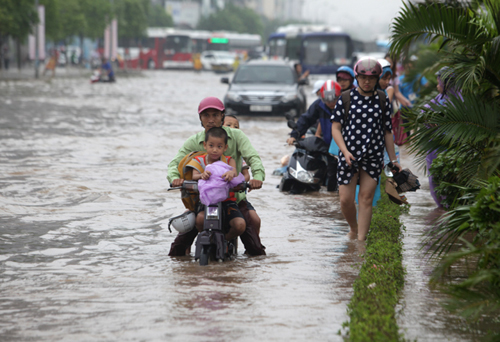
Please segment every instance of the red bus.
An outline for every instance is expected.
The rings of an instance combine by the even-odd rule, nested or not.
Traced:
[[[163,47],[167,34],[173,30],[172,28],[147,28],[147,37],[142,39],[136,44],[127,48],[122,47],[118,47],[118,56],[117,56],[120,67],[148,69],[158,69],[162,67],[163,59],[164,61]]]
[[[193,69],[193,54],[201,53],[207,49],[209,39],[211,35],[210,31],[182,30],[176,30],[172,32],[169,32],[165,39],[164,50],[163,68],[174,68]]]
[[[193,69],[193,54],[200,54],[207,50],[215,50],[232,51],[243,54],[254,48],[261,46],[261,39],[259,35],[234,33],[230,32],[214,32],[194,30],[181,30],[173,28],[148,28],[147,33],[147,37],[139,41],[139,43],[128,48],[118,47],[118,60],[120,67],[148,69],[160,69],[164,68],[189,69]]]

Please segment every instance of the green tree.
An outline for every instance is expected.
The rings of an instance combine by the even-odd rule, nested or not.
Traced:
[[[5,39],[10,36],[15,39],[17,47],[16,46],[18,61],[18,69],[21,65],[20,50],[21,43],[32,30],[34,24],[38,22],[38,15],[34,5],[34,0],[0,0],[0,48],[2,47]],[[0,51],[0,61],[3,61],[3,48]],[[4,63],[0,63],[0,67],[1,69]]]
[[[102,38],[105,28],[109,24],[112,14],[111,7],[111,3],[107,0],[79,0],[80,7],[85,18],[87,25],[78,33],[83,37],[87,37],[93,39]]]
[[[84,13],[80,4],[80,0],[58,0],[59,18],[61,29],[57,38],[66,42],[68,38],[73,37],[77,35],[83,30],[87,29],[87,21]]]
[[[445,103],[425,101],[406,114],[410,121],[410,127],[415,133],[411,136],[412,151],[423,157],[430,151],[446,152],[446,156],[452,158],[455,168],[450,170],[451,161],[442,167],[455,175],[457,184],[447,184],[461,191],[461,205],[451,207],[449,212],[442,217],[436,229],[431,230],[425,244],[434,255],[443,258],[436,269],[435,282],[442,284],[452,265],[473,260],[466,279],[453,279],[453,284],[444,289],[454,297],[449,306],[466,317],[477,318],[488,312],[500,312],[500,253],[500,228],[498,224],[500,160],[500,0],[480,0],[467,2],[451,1],[447,3],[431,1],[424,3],[405,3],[392,28],[392,52],[397,55],[406,53],[414,42],[422,40],[439,43],[439,62],[430,68],[449,67],[442,77],[450,79],[462,90],[462,96],[453,96]],[[465,245],[460,251],[451,253],[450,249],[459,238]],[[475,237],[471,243],[463,239],[467,233]],[[491,340],[498,340],[498,334]]]
[[[118,20],[118,30],[119,38],[123,39],[125,44],[124,46],[127,47],[130,41],[139,39],[144,36],[148,26],[148,20],[147,15],[149,7],[149,0],[116,0],[114,3],[114,11]]]
[[[204,30],[222,30],[233,31],[241,33],[250,33],[263,35],[264,31],[264,27],[261,19],[256,12],[248,8],[242,8],[231,3],[227,3],[224,9],[217,12],[205,18],[201,19],[198,25],[198,28]]]
[[[59,0],[39,0],[39,5],[44,5],[45,9],[45,35],[48,40],[52,40],[54,41],[60,38],[61,28],[60,16],[59,11]]]
[[[148,17],[148,26],[151,27],[172,27],[174,26],[173,19],[166,11],[161,5],[157,4],[155,5],[149,6]]]
[[[24,39],[32,31],[32,27],[34,23],[38,22],[38,16],[34,4],[34,0],[0,0],[0,44],[3,38],[10,36],[17,38]]]
[[[500,0],[482,0],[480,1],[466,2],[461,5],[449,5],[437,2],[428,4],[419,4],[405,3],[399,17],[395,18],[392,30],[392,38],[391,53],[402,54],[411,44],[423,38],[433,41],[440,41],[442,48],[447,47],[447,52],[442,55],[442,64],[453,66],[451,70],[456,76],[457,83],[467,92],[474,93],[479,89],[486,97],[498,97],[500,86],[500,40],[499,36],[500,22]]]

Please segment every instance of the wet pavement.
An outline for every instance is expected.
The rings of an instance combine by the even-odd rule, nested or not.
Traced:
[[[186,138],[202,129],[195,109],[204,96],[223,96],[227,88],[215,74],[174,71],[145,71],[139,77],[119,78],[117,84],[90,84],[87,78],[78,77],[36,81],[0,82],[0,283],[0,341],[257,341],[343,341],[337,333],[347,319],[346,306],[352,295],[352,284],[358,272],[362,244],[345,238],[348,228],[339,210],[338,195],[324,191],[301,195],[282,194],[276,189],[281,177],[271,176],[282,156],[292,152],[292,148],[285,145],[288,129],[284,118],[243,117],[239,124],[260,154],[266,169],[266,182],[262,189],[248,194],[262,220],[261,236],[268,256],[250,257],[240,254],[232,261],[200,267],[191,256],[171,258],[166,255],[175,235],[167,230],[168,218],[183,212],[179,193],[167,192],[166,167]],[[418,236],[424,227],[426,218],[434,209],[429,194],[422,191],[408,197],[413,206],[410,215],[406,217],[405,264],[408,270],[408,281],[404,293],[404,316],[400,318],[401,327],[408,336],[422,341],[439,340],[468,341],[472,339],[456,330],[455,319],[443,311],[438,304],[441,294],[430,291],[427,286],[428,275],[418,250]]]

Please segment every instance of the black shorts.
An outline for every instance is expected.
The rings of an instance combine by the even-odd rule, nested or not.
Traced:
[[[245,199],[240,202],[246,202],[246,205],[249,211],[250,210],[256,211],[252,204],[247,200]]]
[[[237,203],[234,201],[224,201],[226,202],[222,202],[222,208],[225,214],[225,216],[227,221],[225,222],[229,222],[235,218],[240,218],[244,219],[243,215],[239,209]]]

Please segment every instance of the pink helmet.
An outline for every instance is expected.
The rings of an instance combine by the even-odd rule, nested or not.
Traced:
[[[334,80],[327,80],[323,85],[320,90],[320,95],[322,99],[326,102],[332,102],[339,96],[340,96],[341,91],[341,87],[338,83],[333,81]]]
[[[221,112],[225,110],[224,103],[223,105],[222,101],[215,97],[205,97],[200,103],[198,109],[198,113],[200,114],[207,109],[211,109],[210,108],[219,110]]]
[[[355,65],[354,68],[354,72],[356,76],[359,75],[371,75],[379,77],[380,76],[382,72],[382,68],[380,64],[376,59],[369,57],[363,57],[365,58],[361,58]]]

